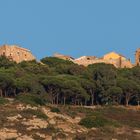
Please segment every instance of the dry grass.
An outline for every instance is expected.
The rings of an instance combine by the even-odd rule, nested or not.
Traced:
[[[79,140],[87,140],[92,138],[94,140],[94,139],[99,140],[104,139],[102,140],[107,140],[115,138],[119,140],[127,139],[130,140],[139,140],[140,138],[140,134],[137,134],[132,131],[135,130],[140,130],[140,110],[135,109],[131,108],[117,107],[100,107],[95,109],[91,109],[82,107],[65,106],[55,106],[59,112],[59,114],[66,115],[67,115],[73,118],[78,117],[82,118],[89,117],[99,117],[101,120],[102,118],[108,121],[105,123],[98,128],[94,129],[88,129],[88,132],[82,133],[77,133],[69,135],[70,134],[65,134],[63,130],[58,128],[54,125],[48,125],[48,127],[44,128],[29,130],[26,129],[30,126],[27,126],[23,125],[22,122],[24,118],[29,119],[31,119],[34,114],[36,117],[47,121],[48,117],[42,112],[40,108],[36,110],[29,109],[21,110],[17,110],[16,108],[17,104],[13,103],[10,103],[5,105],[1,105],[0,114],[0,129],[4,128],[8,128],[15,129],[20,133],[28,135],[32,135],[34,139],[42,140],[44,139],[35,134],[38,133],[52,135],[56,138],[65,139],[70,136],[74,138],[72,139]],[[18,120],[19,121],[13,121],[11,124],[7,119],[7,117],[14,116],[18,115],[16,114],[20,114],[23,118]],[[61,118],[57,117],[55,118],[58,122],[60,119],[60,121],[65,123],[66,120],[65,120]],[[119,124],[119,127],[114,126],[117,125]],[[114,124],[115,121],[115,125]]]

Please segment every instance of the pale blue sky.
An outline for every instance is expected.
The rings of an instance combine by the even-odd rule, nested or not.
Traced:
[[[0,44],[17,44],[23,46],[21,47],[29,48],[38,59],[43,57],[52,55],[53,53],[57,52],[77,57],[84,55],[90,55],[101,56],[106,53],[111,51],[115,51],[122,54],[131,59],[134,60],[134,53],[136,48],[140,47],[140,0],[0,0]]]

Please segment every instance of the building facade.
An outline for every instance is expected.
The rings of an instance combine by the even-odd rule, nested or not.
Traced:
[[[114,52],[110,52],[110,53],[104,55],[103,57],[99,58],[98,58],[94,56],[83,56],[79,58],[74,60],[74,62],[80,65],[89,66],[87,65],[98,63],[102,63],[111,64],[115,66],[117,68],[132,68],[133,66],[129,59],[125,58],[124,56]]]
[[[74,60],[74,58],[70,56],[57,53],[56,52],[53,56],[60,59],[72,61]]]
[[[140,66],[140,49],[139,47],[136,51],[135,56],[135,64],[136,66]]]
[[[79,58],[75,59],[67,59],[68,60],[69,60],[79,65],[87,66],[91,64],[100,63],[112,64],[113,65],[117,68],[132,68],[133,66],[133,65],[130,60],[125,57],[124,56],[114,52],[110,52],[110,53],[104,55],[103,57],[99,58],[95,56],[83,56]],[[66,60],[66,56],[65,58],[65,55],[61,55],[61,57],[56,55],[55,57],[56,57]],[[69,58],[73,58],[71,57],[69,56]]]
[[[133,66],[133,65],[130,60],[131,59],[128,59],[124,56],[120,54],[113,52],[109,53],[105,55],[104,55],[103,59],[108,63],[113,64],[115,67],[120,68],[132,68]]]
[[[22,62],[23,61],[29,61],[37,59],[32,55],[32,52],[31,54],[30,50],[24,48],[14,45],[8,46],[10,45],[2,45],[4,46],[0,46],[0,56],[6,56],[9,60],[14,61],[18,63]]]

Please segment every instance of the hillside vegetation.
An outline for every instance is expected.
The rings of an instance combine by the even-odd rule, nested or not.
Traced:
[[[80,66],[71,62],[52,57],[47,57],[42,59],[41,63],[34,61],[26,62],[22,62],[18,64],[10,61],[6,58],[2,56],[0,59],[0,97],[13,97],[20,98],[20,101],[24,100],[24,101],[28,98],[33,98],[36,102],[40,102],[40,104],[48,103],[52,104],[75,105],[86,105],[90,106],[95,105],[138,105],[140,100],[140,67],[135,67],[131,69],[123,68],[125,69],[117,69],[112,65],[108,64],[99,64],[89,65],[88,67]]]
[[[62,105],[46,105],[40,104],[40,99],[36,101],[36,98],[24,98],[23,100],[19,97],[15,99],[3,99],[3,101],[0,105],[0,140],[139,140],[140,136],[140,120],[139,122],[140,114],[140,110],[133,107],[129,108],[116,106],[110,106],[112,107],[107,106],[103,107],[98,106],[94,107],[82,107],[67,105],[66,106]],[[2,102],[2,97],[1,100]]]
[[[140,96],[140,67],[135,67],[131,69],[116,69],[113,65],[101,64],[96,64],[85,67],[77,65],[71,62],[51,57],[42,59],[40,63],[34,61],[28,62],[24,62],[17,64],[8,60],[6,57],[0,57],[0,131],[0,139],[3,140],[127,140],[140,140],[140,120],[139,122],[140,114],[139,106]]]

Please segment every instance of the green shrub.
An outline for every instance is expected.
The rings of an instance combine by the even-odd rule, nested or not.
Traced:
[[[45,105],[45,103],[44,99],[40,98],[42,97],[38,95],[34,95],[32,94],[27,93],[25,94],[19,94],[16,98],[17,100],[23,103],[28,104],[35,106],[39,105],[43,106],[41,105]]]
[[[111,126],[116,127],[120,127],[120,125],[117,121],[105,119],[104,117],[98,116],[88,116],[90,117],[86,117],[82,119],[79,123],[81,125],[87,128],[97,127],[98,129],[98,127]]]
[[[79,123],[81,125],[86,127],[87,128],[98,127],[102,127],[109,122],[105,119],[100,117],[90,116],[92,117],[87,117],[82,119]]]
[[[0,97],[0,105],[4,105],[4,104],[8,103],[8,100],[4,98]]]
[[[38,109],[39,110],[26,109],[28,110],[23,110],[21,113],[22,116],[26,118],[29,117],[27,118],[34,116],[34,114],[37,118],[44,119],[48,119],[48,116],[42,112],[42,111]]]
[[[60,112],[59,108],[53,107],[51,108],[51,112],[60,113]]]
[[[50,135],[57,134],[55,133],[61,132],[61,129],[55,127],[54,125],[48,124],[49,125],[45,128],[40,128],[40,132],[49,134]]]

